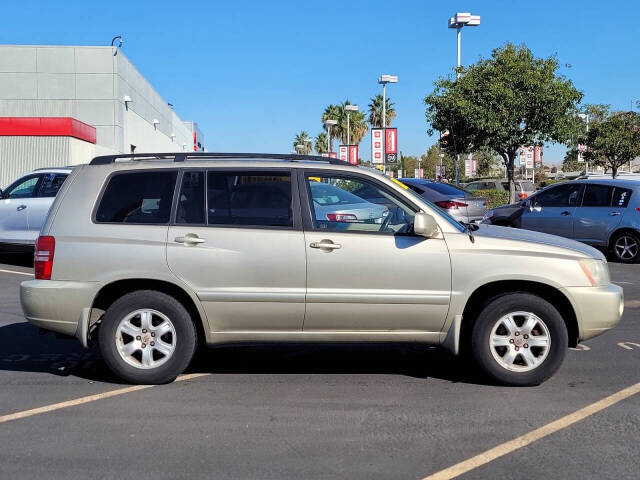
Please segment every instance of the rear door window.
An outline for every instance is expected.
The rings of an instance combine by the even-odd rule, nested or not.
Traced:
[[[48,174],[45,174],[39,187],[38,197],[55,197],[66,179],[68,175],[59,173],[52,173]]]
[[[287,172],[246,172],[210,171],[207,175],[207,220],[210,225],[273,227],[293,227],[292,191],[291,174]]]
[[[629,202],[632,192],[630,189],[623,188],[619,187],[615,187],[612,202],[612,206],[618,208],[626,208]]]
[[[580,196],[582,185],[577,183],[572,184],[566,184],[552,187],[542,192],[535,197],[534,204],[544,207],[564,207],[577,206]]]
[[[584,207],[610,207],[613,190],[612,186],[593,184],[586,185],[582,205]]]
[[[157,170],[153,171],[130,171],[113,175],[110,179],[105,189],[96,212],[95,219],[97,223],[126,223],[149,224],[168,224],[170,216],[177,174],[175,170]]]

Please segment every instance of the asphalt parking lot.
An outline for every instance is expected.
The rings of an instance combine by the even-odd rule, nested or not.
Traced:
[[[507,388],[488,385],[463,363],[441,351],[417,346],[377,345],[224,347],[202,353],[181,381],[169,385],[131,388],[118,382],[107,371],[95,349],[84,351],[76,341],[58,339],[52,334],[42,335],[23,319],[18,298],[18,283],[30,277],[29,259],[0,256],[0,478],[120,479],[125,478],[307,479],[316,478],[379,479],[420,479],[441,472],[436,478],[452,478],[459,471],[465,479],[508,478],[640,478],[640,394],[635,394],[640,376],[640,265],[609,264],[613,281],[625,287],[626,314],[616,329],[569,352],[562,368],[549,382],[535,388]],[[609,399],[576,417],[565,417],[604,399]],[[634,385],[625,398],[609,396]],[[535,430],[559,419],[552,430]],[[447,470],[457,464],[461,470]]]

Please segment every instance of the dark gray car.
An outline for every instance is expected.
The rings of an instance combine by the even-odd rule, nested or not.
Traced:
[[[568,182],[551,186],[518,203],[497,208],[487,212],[483,223],[521,228],[568,237],[595,246],[608,247],[619,262],[634,263],[640,259],[640,181],[621,179],[590,179]]]
[[[478,222],[482,220],[487,210],[487,202],[484,197],[476,195],[454,185],[422,179],[408,178],[403,178],[399,180],[425,199],[433,203],[445,211],[459,221],[468,222]]]

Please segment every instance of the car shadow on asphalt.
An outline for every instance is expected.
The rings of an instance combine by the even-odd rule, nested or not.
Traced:
[[[0,264],[10,265],[22,267],[33,267],[33,252],[11,252],[4,250],[0,250]]]
[[[281,375],[297,374],[312,375],[326,374],[345,375],[399,375],[422,379],[435,378],[458,383],[487,384],[487,380],[467,363],[443,350],[415,344],[280,344],[234,345],[200,349],[186,373]],[[57,337],[52,333],[40,334],[38,328],[27,322],[19,322],[0,327],[0,371],[13,371],[46,373],[59,376],[73,376],[92,381],[118,384],[123,383],[109,371],[100,356],[97,346],[87,349],[82,348],[78,341],[69,337]]]

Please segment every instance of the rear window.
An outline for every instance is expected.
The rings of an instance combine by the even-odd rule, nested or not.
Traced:
[[[95,219],[99,223],[127,223],[150,224],[168,224],[170,218],[171,208],[177,175],[177,171],[167,170],[160,171],[142,171],[119,173],[111,177],[98,206]]]
[[[313,200],[316,203],[323,206],[330,206],[345,205],[363,203],[368,203],[363,198],[340,188],[325,183],[313,182],[313,181],[309,183]]]
[[[429,183],[424,185],[423,184],[424,188],[428,188],[445,195],[460,195],[464,196],[467,192],[462,189],[449,184],[439,183]]]

